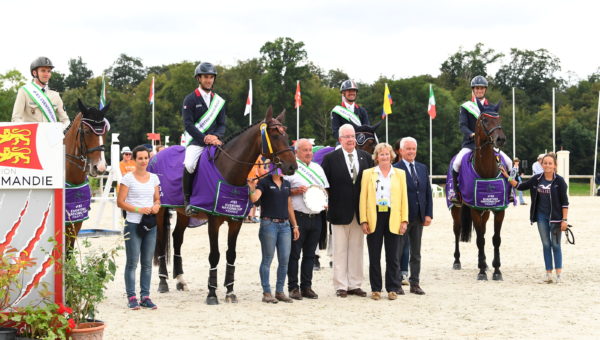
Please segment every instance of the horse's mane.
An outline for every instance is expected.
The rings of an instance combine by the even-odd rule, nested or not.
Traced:
[[[75,122],[76,121],[80,121],[80,117],[82,117],[82,112],[78,113],[66,128],[64,129],[63,134],[63,135],[67,135],[66,134]]]
[[[226,144],[234,139],[246,131],[258,124],[263,122],[264,121],[259,121],[255,123],[254,123],[251,125],[242,129],[227,137],[223,142],[223,144]]]

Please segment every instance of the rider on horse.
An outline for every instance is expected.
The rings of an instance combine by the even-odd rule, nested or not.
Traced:
[[[338,141],[338,131],[341,126],[348,123],[352,124],[355,128],[364,125],[369,125],[369,119],[366,110],[355,103],[358,91],[358,84],[353,80],[345,80],[340,87],[340,91],[342,95],[342,103],[333,108],[331,112],[332,128],[333,137]]]
[[[183,104],[182,115],[185,131],[186,149],[184,162],[183,183],[184,203],[187,215],[191,215],[193,212],[190,205],[194,175],[199,158],[202,152],[207,145],[222,145],[221,139],[225,133],[226,115],[225,100],[211,90],[216,79],[217,71],[214,65],[207,62],[203,62],[196,67],[194,75],[200,86],[185,97]]]
[[[12,118],[12,122],[62,122],[65,128],[69,127],[70,122],[69,118],[65,112],[63,102],[58,92],[49,89],[48,84],[51,77],[54,66],[48,57],[38,57],[30,64],[30,71],[34,81],[19,88],[13,109]]]
[[[462,104],[460,108],[459,119],[459,128],[463,135],[462,148],[456,157],[452,165],[452,174],[455,194],[449,199],[453,203],[461,203],[461,194],[458,185],[458,175],[463,157],[475,149],[475,132],[477,120],[480,114],[480,110],[479,106],[487,106],[488,102],[485,96],[488,86],[488,82],[483,76],[479,75],[471,79],[472,99]],[[503,151],[498,151],[508,165],[508,168],[512,168],[512,161]]]

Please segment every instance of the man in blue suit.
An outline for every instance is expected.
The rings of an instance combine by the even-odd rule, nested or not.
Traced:
[[[427,167],[423,164],[415,161],[417,150],[417,141],[411,137],[403,137],[400,142],[400,149],[401,159],[394,166],[404,170],[407,174],[406,178],[409,207],[409,223],[406,232],[402,238],[399,249],[403,249],[403,244],[408,236],[410,244],[410,275],[409,279],[410,287],[410,292],[419,295],[425,295],[419,284],[420,267],[421,259],[421,242],[423,227],[431,225],[432,215],[432,194],[429,180]]]

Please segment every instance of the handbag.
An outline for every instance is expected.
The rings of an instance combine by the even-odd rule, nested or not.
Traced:
[[[137,231],[140,236],[144,236],[144,235],[158,225],[157,224],[156,214],[144,214],[141,219],[138,225],[137,230]]]

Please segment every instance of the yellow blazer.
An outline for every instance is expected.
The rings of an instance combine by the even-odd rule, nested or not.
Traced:
[[[406,180],[406,174],[404,170],[392,167],[391,182],[391,202],[389,224],[390,233],[401,234],[400,227],[402,222],[408,222],[408,204]],[[377,217],[376,187],[379,174],[374,169],[374,168],[364,170],[361,183],[361,190],[359,206],[360,223],[367,222],[371,233],[376,229]]]

